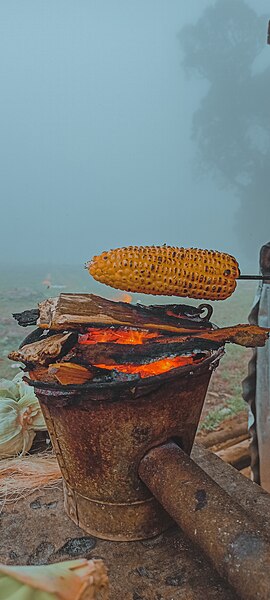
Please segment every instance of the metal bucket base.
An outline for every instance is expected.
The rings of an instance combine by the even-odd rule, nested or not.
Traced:
[[[162,533],[172,526],[173,522],[167,513],[156,500],[153,496],[149,499],[129,504],[114,504],[92,500],[83,496],[75,491],[63,480],[64,494],[64,504],[66,512],[75,524],[92,536],[102,539],[113,541],[133,541],[147,539],[154,537]]]

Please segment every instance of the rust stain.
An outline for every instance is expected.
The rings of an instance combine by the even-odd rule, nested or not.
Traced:
[[[36,390],[50,432],[65,482],[65,507],[70,517],[87,533],[106,539],[130,540],[150,538],[161,533],[172,524],[171,518],[151,494],[138,475],[138,464],[147,451],[171,438],[180,439],[186,454],[190,453],[198,424],[203,403],[212,371],[209,366],[220,358],[220,351],[214,351],[210,361],[209,357],[194,368],[191,364],[188,371],[179,370],[151,378],[151,382],[138,382],[132,387],[128,384],[117,385],[109,384],[100,386],[85,384],[72,392],[59,385],[57,391],[50,384],[45,390],[39,386]]]

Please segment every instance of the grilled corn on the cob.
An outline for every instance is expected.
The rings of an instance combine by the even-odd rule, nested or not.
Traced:
[[[145,293],[156,295],[169,295],[214,300],[224,300],[232,294],[236,286],[236,279],[240,273],[238,264],[235,258],[228,254],[216,251],[191,248],[189,249],[165,246],[132,246],[111,250],[93,258],[91,262],[87,265],[89,272],[95,279],[112,287],[130,292]]]

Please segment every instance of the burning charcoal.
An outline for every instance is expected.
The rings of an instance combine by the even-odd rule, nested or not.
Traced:
[[[180,367],[184,367],[188,365],[192,365],[200,362],[202,358],[195,355],[180,355],[182,356],[169,357],[144,363],[139,365],[129,364],[119,364],[117,363],[110,366],[110,369],[127,374],[131,374],[140,375],[141,378],[145,378],[161,374]],[[104,368],[109,369],[108,365],[98,364],[94,365],[100,368]],[[203,355],[203,358],[206,358],[206,355]]]
[[[109,371],[110,375],[110,381],[112,381],[120,383],[127,382],[131,382],[138,383],[140,379],[140,375],[137,373],[130,373],[122,372],[117,369],[111,369],[113,370]]]
[[[88,365],[89,364],[103,364],[109,367],[115,363],[122,364],[128,364],[140,365],[151,361],[168,357],[173,357],[186,354],[193,354],[198,351],[206,353],[206,351],[217,350],[223,343],[201,339],[189,341],[185,341],[185,338],[175,337],[158,336],[144,342],[135,344],[129,343],[125,344],[111,341],[111,329],[99,329],[95,328],[93,339],[100,339],[98,333],[100,331],[103,341],[95,343],[88,343],[88,338],[83,335],[79,337],[78,342],[72,351],[74,360],[80,364]],[[108,338],[106,338],[106,332],[108,332]],[[132,332],[131,340],[134,333]]]
[[[79,344],[95,344],[105,342],[112,342],[117,344],[138,345],[143,344],[150,340],[156,339],[160,335],[156,332],[150,332],[146,330],[140,330],[133,328],[120,328],[122,327],[114,328],[113,327],[107,328],[95,328],[93,327],[88,329],[87,333],[79,336]]]
[[[27,338],[20,349],[10,354],[10,358],[24,363],[32,380],[63,385],[82,385],[93,380],[93,382],[128,381],[134,379],[138,381],[174,370],[195,367],[202,361],[209,359],[216,350],[222,355],[224,343],[230,342],[251,347],[264,345],[270,330],[246,324],[218,329],[208,321],[199,320],[198,313],[202,315],[202,306],[196,311],[196,321],[178,315],[188,315],[188,307],[180,308],[176,305],[143,307],[139,305],[135,306],[121,302],[113,302],[93,295],[83,294],[61,294],[59,298],[51,299],[40,304],[40,327]],[[63,329],[63,332],[55,333],[56,329]],[[67,328],[78,330],[68,332]],[[45,326],[53,329],[44,330]],[[210,315],[209,309],[206,318]]]

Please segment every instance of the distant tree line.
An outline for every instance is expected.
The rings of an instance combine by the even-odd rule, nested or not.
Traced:
[[[270,240],[270,67],[260,70],[254,68],[255,60],[266,46],[267,30],[269,15],[260,16],[242,0],[217,0],[215,4],[206,9],[196,24],[185,26],[180,33],[179,37],[183,53],[183,66],[187,72],[197,74],[209,83],[209,88],[193,118],[193,138],[197,143],[201,164],[215,175],[221,184],[234,192],[240,201],[236,225],[238,237],[248,258],[257,258],[258,247]],[[217,208],[217,218],[222,218],[222,212]]]

